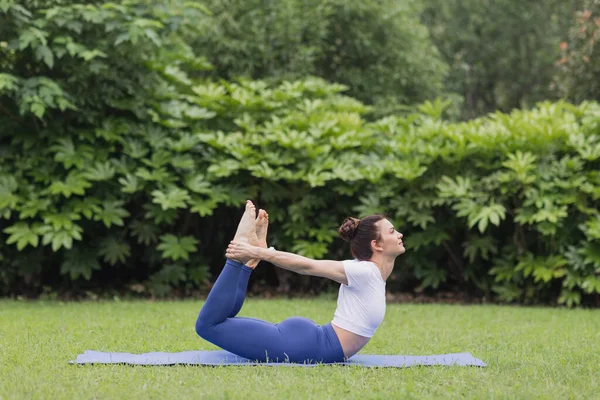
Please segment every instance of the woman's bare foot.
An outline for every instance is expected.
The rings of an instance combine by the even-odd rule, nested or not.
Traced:
[[[268,220],[268,215],[265,210],[261,209],[258,214],[256,221],[256,233],[258,240],[257,247],[267,248],[267,242]],[[250,268],[255,268],[261,260],[253,259],[246,264]]]
[[[261,209],[259,212],[258,217],[256,221],[256,232],[258,240],[257,246],[267,248],[267,235],[269,219],[268,214],[265,210]]]
[[[247,199],[245,211],[241,219],[237,230],[233,240],[235,241],[246,242],[256,247],[259,243],[256,231],[256,226],[257,222],[256,217],[256,209],[253,203]],[[250,260],[235,260],[245,264]]]

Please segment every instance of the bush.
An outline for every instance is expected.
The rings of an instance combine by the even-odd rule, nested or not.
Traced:
[[[0,43],[0,132],[2,139],[0,170],[0,206],[6,243],[0,248],[2,293],[40,292],[42,285],[67,288],[79,280],[88,280],[105,265],[124,266],[120,269],[103,269],[105,279],[132,281],[150,279],[152,290],[158,293],[167,291],[170,283],[186,281],[200,283],[207,277],[206,264],[191,254],[198,241],[189,235],[189,230],[170,231],[169,223],[178,217],[162,191],[167,183],[176,182],[170,176],[160,185],[157,177],[165,176],[167,163],[182,172],[189,168],[190,155],[165,158],[164,146],[169,143],[180,153],[188,146],[185,132],[164,128],[172,121],[159,119],[162,108],[172,107],[175,114],[185,112],[186,120],[199,120],[211,116],[200,107],[179,108],[168,99],[180,67],[188,65],[200,70],[209,66],[191,53],[183,38],[195,33],[193,21],[205,15],[200,7],[169,2],[149,7],[144,1],[108,2],[101,5],[57,1],[54,6],[28,1],[28,8],[13,1],[2,1],[0,5],[0,36],[6,40]],[[138,193],[144,186],[149,196]],[[186,262],[195,266],[186,271]]]
[[[598,134],[600,111],[597,103],[585,103],[578,107],[563,103],[546,103],[531,111],[515,111],[509,115],[498,112],[467,123],[449,124],[433,119],[422,120],[417,126],[402,119],[391,118],[375,123],[382,133],[395,138],[389,141],[389,153],[398,157],[396,171],[416,171],[419,167],[423,173],[410,182],[395,178],[386,186],[363,197],[361,211],[368,212],[386,204],[406,236],[404,241],[409,251],[399,264],[411,269],[420,281],[419,289],[447,287],[450,282],[462,291],[486,295],[493,294],[500,300],[527,302],[557,302],[569,305],[578,304],[585,294],[596,296],[600,291],[600,280],[597,272],[600,265],[599,205],[600,193],[600,138]],[[414,167],[406,165],[409,159]]]
[[[316,258],[347,258],[349,252],[334,230],[348,213],[358,216],[385,211],[404,234],[408,253],[400,259],[388,288],[424,291],[453,289],[506,301],[556,302],[573,306],[600,294],[600,216],[599,210],[600,106],[595,103],[546,103],[531,111],[499,112],[467,123],[453,124],[440,119],[448,102],[425,102],[416,113],[369,122],[364,119],[370,108],[343,94],[345,87],[314,78],[276,84],[259,81],[216,82],[201,77],[208,65],[194,56],[183,40],[195,31],[187,21],[198,21],[204,15],[198,9],[147,9],[144,1],[119,4],[61,6],[32,13],[14,4],[2,8],[6,42],[0,79],[0,215],[3,224],[0,251],[0,292],[5,295],[24,294],[36,295],[45,291],[130,290],[158,296],[194,293],[222,268],[224,248],[233,235],[245,198],[252,198],[271,215],[270,241],[273,246]],[[280,286],[316,292],[335,286],[326,280],[280,273]]]

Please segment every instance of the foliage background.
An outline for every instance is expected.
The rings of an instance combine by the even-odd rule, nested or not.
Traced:
[[[472,118],[498,110],[506,112],[516,108],[532,108],[537,102],[562,97],[552,85],[552,78],[557,72],[555,64],[560,57],[560,44],[573,24],[574,13],[582,8],[583,1],[544,0],[529,2],[521,2],[510,0],[487,1],[467,0],[452,0],[446,1],[424,0],[421,15],[422,22],[429,28],[433,42],[451,69],[446,78],[445,91],[456,94],[464,99],[461,118]]]
[[[270,241],[275,247],[317,258],[347,258],[350,254],[334,231],[345,216],[385,212],[404,233],[409,252],[399,259],[388,289],[431,294],[448,290],[476,298],[534,303],[595,304],[600,294],[600,248],[599,105],[588,100],[576,105],[556,100],[561,94],[574,101],[596,99],[594,90],[560,77],[583,66],[593,75],[592,64],[576,61],[595,54],[575,32],[594,24],[595,8],[575,14],[567,48],[563,44],[566,26],[566,5],[548,0],[547,8],[525,9],[511,22],[527,30],[515,37],[497,27],[516,16],[489,4],[434,9],[428,2],[342,2],[332,0],[309,7],[305,2],[185,2],[173,0],[152,4],[137,0],[114,3],[45,2],[1,0],[0,5],[0,210],[0,295],[109,295],[182,296],[205,292],[222,267],[224,250],[235,230],[244,199],[250,198],[271,214]],[[275,286],[284,293],[335,291],[333,283],[264,266],[258,269],[253,282]],[[448,61],[460,52],[478,79],[461,78],[460,65]],[[555,21],[541,30],[527,31],[533,17]],[[488,34],[500,38],[496,50],[480,49]],[[463,37],[444,34],[467,24]],[[529,109],[526,105],[545,98],[552,99]],[[522,46],[506,44],[528,37]]]
[[[347,94],[369,104],[378,104],[374,111],[377,116],[400,108],[400,105],[413,104],[442,95],[443,81],[448,68],[430,39],[428,29],[419,21],[420,1],[327,0],[323,1],[286,0],[274,2],[259,0],[209,1],[207,5],[215,16],[205,20],[204,33],[192,41],[192,47],[207,58],[214,67],[210,76],[226,79],[247,78],[274,81],[299,79],[310,75],[346,85],[348,89]]]

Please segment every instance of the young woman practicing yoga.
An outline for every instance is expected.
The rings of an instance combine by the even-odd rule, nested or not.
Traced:
[[[386,281],[393,269],[395,258],[405,252],[401,235],[384,216],[374,215],[361,219],[347,218],[338,231],[343,239],[349,242],[354,260],[339,261],[315,260],[291,253],[267,249],[266,238],[268,223],[268,214],[260,209],[257,218],[255,205],[249,200],[233,241],[229,245],[226,252],[227,261],[199,314],[196,324],[196,331],[202,338],[236,355],[253,360],[274,362],[323,363],[341,362],[360,351],[368,342],[384,318],[386,306],[385,287]],[[276,324],[252,318],[236,317],[243,304],[250,274],[261,259],[276,266],[302,274],[328,278],[340,283],[337,307],[331,324],[319,325],[309,319],[301,317],[292,317]]]

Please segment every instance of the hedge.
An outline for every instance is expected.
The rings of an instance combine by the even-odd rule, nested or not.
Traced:
[[[457,125],[441,118],[447,102],[424,102],[417,113],[367,122],[368,107],[342,93],[348,88],[313,78],[272,85],[261,81],[212,81],[202,75],[209,65],[191,52],[184,39],[193,28],[186,19],[199,9],[148,10],[142,2],[131,1],[121,4],[61,6],[35,14],[11,4],[1,12],[19,15],[8,28],[15,36],[4,44],[0,82],[0,209],[2,238],[0,246],[0,295],[37,295],[45,291],[135,291],[155,296],[184,295],[203,289],[222,267],[224,248],[234,233],[244,199],[250,198],[271,214],[270,244],[314,258],[349,258],[348,250],[334,232],[345,216],[384,212],[404,234],[407,253],[399,259],[388,289],[426,291],[450,289],[503,301],[557,303],[572,306],[597,300],[600,289],[600,172],[600,106],[596,103],[542,103],[535,110],[493,114]],[[277,272],[280,286],[312,292],[333,288],[330,282]]]

